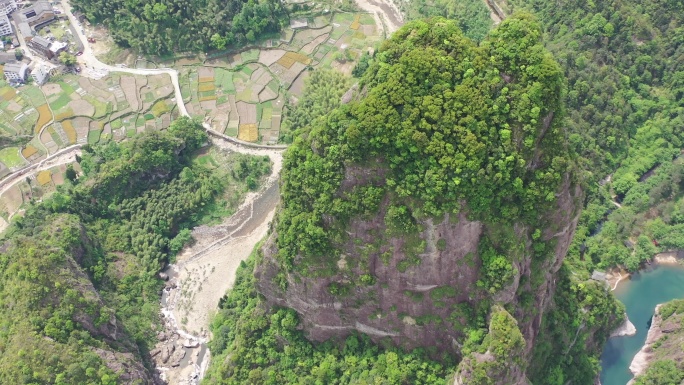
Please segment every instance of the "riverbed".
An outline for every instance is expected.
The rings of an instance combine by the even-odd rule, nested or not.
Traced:
[[[637,331],[634,336],[610,338],[604,349],[601,359],[602,370],[601,377],[601,385],[624,385],[632,379],[632,374],[629,370],[630,363],[645,342],[653,313],[656,305],[678,298],[684,298],[684,267],[677,265],[652,265],[654,266],[632,275],[630,279],[624,280],[619,284],[614,292],[615,296],[625,305],[628,317],[635,326]]]

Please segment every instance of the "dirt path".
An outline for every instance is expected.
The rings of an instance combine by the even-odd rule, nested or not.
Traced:
[[[495,1],[496,0],[483,0],[485,4],[488,8],[490,11],[490,17],[494,23],[494,25],[497,25],[506,18],[506,16],[502,9],[501,9]]]
[[[390,0],[356,0],[358,7],[363,10],[372,14],[375,19],[381,34],[388,37],[403,25],[403,16],[395,4]]]

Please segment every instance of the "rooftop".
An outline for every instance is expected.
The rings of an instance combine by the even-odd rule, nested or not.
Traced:
[[[38,45],[44,47],[45,49],[49,49],[51,44],[51,42],[45,38],[41,36],[35,36],[31,41],[33,45]]]
[[[4,65],[3,71],[6,72],[22,73],[23,70],[24,74],[28,66],[25,63],[21,62],[11,62]]]

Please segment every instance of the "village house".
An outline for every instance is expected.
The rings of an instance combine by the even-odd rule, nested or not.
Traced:
[[[5,36],[10,35],[13,33],[13,29],[9,19],[7,15],[0,14],[0,36]]]
[[[15,21],[19,17],[19,21],[27,23],[33,30],[38,30],[56,20],[56,16],[52,7],[48,1],[41,0],[26,8],[19,10],[15,15]]]
[[[16,0],[0,0],[0,15],[8,15],[18,8],[17,5]]]
[[[55,53],[51,49],[52,42],[45,38],[41,36],[34,36],[31,40],[27,42],[28,47],[37,54],[45,58],[50,59],[55,58]]]
[[[36,31],[57,20],[57,18],[52,7],[48,1],[40,0],[28,7],[19,10],[13,14],[13,17],[19,32],[27,40],[34,36]]]
[[[25,83],[28,72],[28,64],[21,62],[11,62],[4,65],[3,69],[4,75],[6,79],[9,83]]]
[[[51,68],[46,65],[40,64],[42,65],[37,65],[31,72],[31,77],[33,78],[37,85],[42,85],[46,83],[49,78],[50,74],[50,69]]]
[[[17,60],[16,59],[16,57],[14,53],[0,52],[0,64],[3,64]]]

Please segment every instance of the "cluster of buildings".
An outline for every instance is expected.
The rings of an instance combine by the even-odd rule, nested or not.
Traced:
[[[38,35],[38,31],[51,23],[58,20],[58,11],[54,10],[50,2],[43,0],[27,3],[17,3],[17,0],[0,0],[0,37],[20,35],[26,43],[27,47],[37,55],[49,60],[58,57],[59,53],[67,49],[68,44]],[[27,64],[16,60],[15,53],[8,53],[0,50],[0,64],[4,63],[3,72],[5,77],[10,84],[16,84],[25,82],[29,73],[38,84],[43,84],[48,78],[52,67],[44,64],[37,64],[30,72]],[[15,36],[13,42],[14,47],[20,45]]]
[[[10,19],[10,15],[14,21],[19,32],[26,38],[34,36],[36,31],[56,20],[57,16],[51,4],[45,0],[39,0],[25,7],[19,8],[16,0],[0,0],[0,36],[12,35],[14,32]]]

